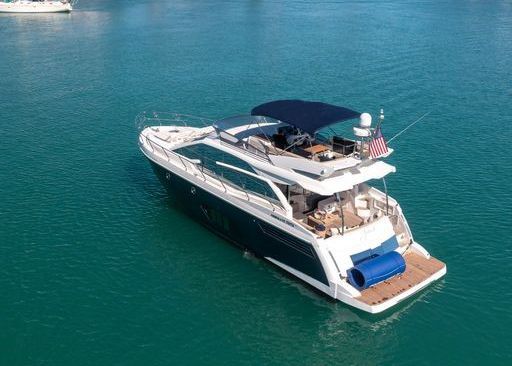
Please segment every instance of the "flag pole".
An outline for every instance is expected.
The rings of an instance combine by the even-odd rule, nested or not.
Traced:
[[[382,107],[380,110],[379,119],[379,121],[375,130],[374,131],[378,130],[381,126],[383,122],[385,117],[384,116],[384,111]]]
[[[380,108],[379,120],[377,125],[373,132],[372,136],[372,140],[374,138],[375,132],[379,130],[380,129],[385,117],[383,108]]]
[[[371,134],[372,135],[368,137],[368,145],[370,156],[371,154],[370,150],[371,146],[371,142],[375,137],[375,132],[378,131],[382,124],[384,120],[384,112],[383,108],[380,108],[379,120],[377,124],[376,128],[374,128]]]

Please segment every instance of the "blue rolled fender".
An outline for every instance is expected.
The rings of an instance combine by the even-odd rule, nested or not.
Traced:
[[[401,255],[395,251],[392,251],[387,253],[365,261],[358,264],[348,271],[348,280],[350,284],[359,290],[363,290],[373,285],[383,281],[396,275],[404,272],[406,268],[406,264],[405,261]]]

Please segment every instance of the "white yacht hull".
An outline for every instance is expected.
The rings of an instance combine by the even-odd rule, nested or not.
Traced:
[[[9,13],[49,13],[70,12],[72,9],[72,5],[69,3],[64,3],[60,1],[47,1],[43,2],[21,1],[14,2],[7,2],[9,3],[0,2],[0,12]]]
[[[266,213],[256,210],[243,200],[233,202],[233,198],[206,184],[201,175],[191,174],[177,166],[162,159],[142,143],[141,150],[150,161],[162,182],[172,193],[179,205],[198,221],[204,224],[218,234],[241,247],[256,254],[329,296],[360,310],[371,313],[380,313],[394,306],[419,292],[431,283],[445,275],[447,266],[435,268],[430,274],[425,271],[418,282],[408,282],[400,276],[385,282],[389,288],[384,290],[371,288],[361,292],[357,291],[345,280],[341,280],[333,262],[335,258],[329,250],[321,249],[314,238],[305,236],[300,227],[296,225],[292,227],[286,217],[276,221],[277,213],[270,211]],[[222,216],[240,230],[236,233],[211,224],[200,208],[207,206],[216,207],[217,217]],[[409,250],[412,254],[422,257],[424,261],[436,261],[419,244],[415,243]],[[381,291],[378,297],[368,300],[367,292]],[[262,225],[272,227],[271,231],[274,235],[268,236],[268,229],[262,231],[257,227]],[[391,292],[394,283],[406,281],[405,286],[396,287]],[[304,250],[310,251],[310,255],[304,255]],[[341,258],[334,253],[337,261]],[[276,238],[275,232],[279,232]]]
[[[366,184],[370,180],[379,179],[395,171],[394,167],[381,161],[359,159],[356,155],[338,154],[339,164],[333,164],[332,160],[313,159],[311,153],[330,149],[323,144],[289,153],[272,144],[268,138],[262,140],[251,129],[263,130],[261,124],[270,124],[266,119],[254,122],[252,117],[243,116],[216,122],[211,121],[201,128],[189,126],[188,116],[154,112],[149,115],[143,114],[136,119],[140,128],[139,145],[162,183],[171,194],[175,203],[193,218],[224,238],[261,258],[265,259],[334,299],[369,313],[383,312],[417,293],[446,273],[446,265],[433,257],[414,239],[398,202],[386,193],[379,190]],[[192,122],[204,125],[205,119],[192,116]],[[268,136],[282,136],[267,130]],[[279,137],[272,137],[276,146],[280,141]],[[364,148],[360,147],[359,153],[365,153]],[[325,179],[315,178],[327,174]]]

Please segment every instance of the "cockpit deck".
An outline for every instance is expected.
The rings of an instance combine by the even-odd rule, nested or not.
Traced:
[[[397,203],[389,197],[387,203],[385,194],[364,184],[360,184],[350,190],[331,196],[322,196],[296,186],[279,186],[284,195],[288,197],[288,202],[292,208],[294,220],[321,239],[325,239],[337,235],[342,235],[346,232],[371,223],[387,215],[390,219],[396,231],[396,234],[401,245],[409,244],[411,238],[403,224]]]
[[[363,219],[345,208],[343,212],[337,211],[330,213],[322,213],[317,211],[313,214],[309,215],[304,219],[300,223],[309,230],[316,233],[319,236],[323,238],[342,233],[345,231],[358,227],[364,223]]]

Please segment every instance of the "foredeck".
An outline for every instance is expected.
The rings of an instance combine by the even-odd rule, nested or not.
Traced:
[[[414,253],[407,253],[404,257],[406,264],[406,269],[404,273],[362,291],[362,295],[356,298],[358,300],[369,305],[377,305],[397,296],[422,282],[444,268],[445,264],[433,257],[429,259]]]

